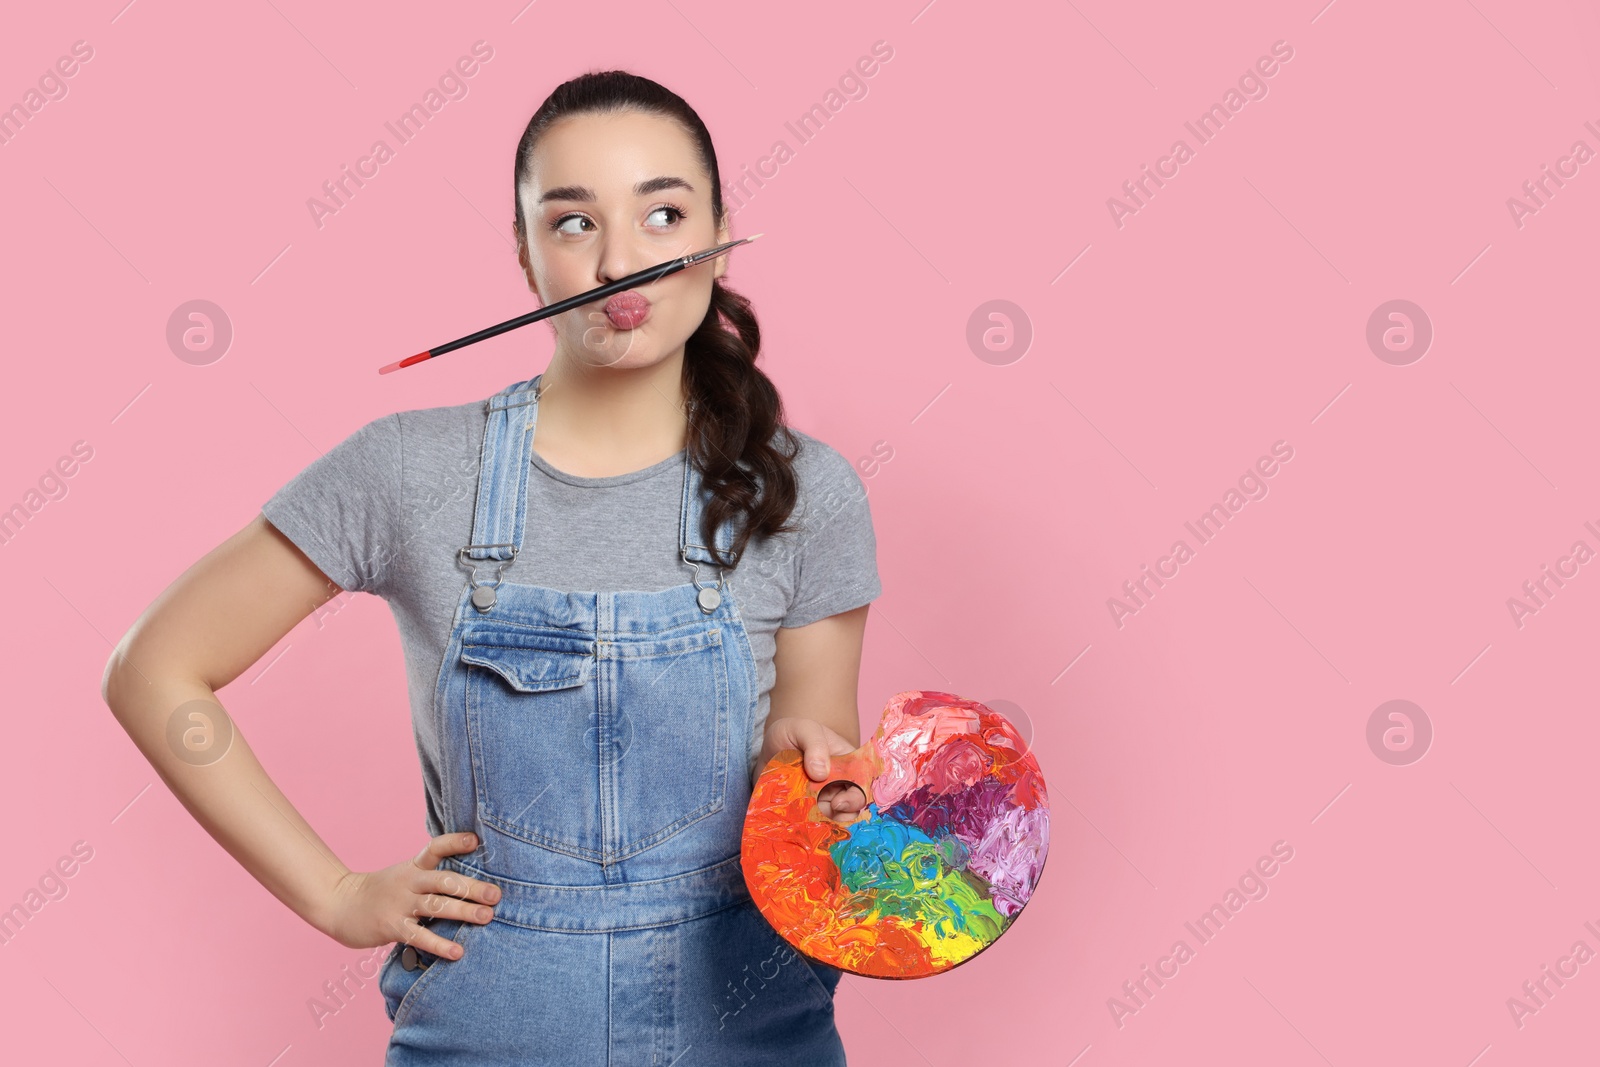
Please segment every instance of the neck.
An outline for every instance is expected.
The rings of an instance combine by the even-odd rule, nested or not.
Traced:
[[[551,464],[572,474],[594,476],[624,473],[654,464],[686,446],[687,401],[682,384],[682,352],[645,367],[598,367],[562,355],[559,349],[541,378],[535,450]]]

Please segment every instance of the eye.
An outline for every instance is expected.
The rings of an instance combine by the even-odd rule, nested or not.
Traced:
[[[563,228],[566,223],[574,221],[593,223],[587,217],[578,213],[568,213],[553,220],[550,225],[550,230],[570,235],[577,235],[581,230]]]
[[[664,226],[673,224],[688,216],[683,210],[671,205],[660,205],[651,210],[647,218],[652,218],[661,213],[670,213],[670,222],[661,224]]]

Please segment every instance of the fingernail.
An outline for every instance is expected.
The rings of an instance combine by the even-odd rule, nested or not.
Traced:
[[[480,921],[487,922],[492,918],[492,914],[489,908],[481,907],[476,910],[476,916]]]

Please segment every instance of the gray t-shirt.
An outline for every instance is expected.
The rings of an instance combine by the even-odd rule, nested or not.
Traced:
[[[432,709],[435,686],[467,571],[457,566],[456,551],[470,542],[485,418],[482,400],[464,404],[398,412],[370,421],[298,474],[262,505],[263,514],[342,589],[379,595],[389,603],[402,640],[413,724],[424,781],[430,837],[462,828],[442,826],[440,740]],[[773,659],[777,627],[797,627],[867,604],[880,596],[875,537],[864,485],[850,462],[828,444],[794,429],[802,445],[794,460],[799,490],[794,515],[799,532],[751,539],[737,567],[726,573],[755,654],[760,695],[756,728],[748,742],[748,768],[753,780],[776,675]],[[608,478],[579,477],[557,470],[533,453],[523,547],[504,580],[571,592],[654,591],[687,583],[695,574],[677,552],[684,455],[682,451],[647,468]],[[699,580],[714,582],[717,568],[702,563]]]

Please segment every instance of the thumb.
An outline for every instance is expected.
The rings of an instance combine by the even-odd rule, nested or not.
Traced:
[[[830,728],[816,720],[798,719],[791,724],[790,733],[792,739],[802,752],[803,766],[809,778],[816,781],[821,781],[827,778],[830,772],[832,755],[847,755],[854,751],[853,747],[842,737]]]

